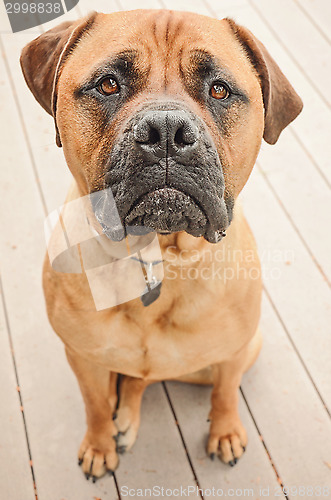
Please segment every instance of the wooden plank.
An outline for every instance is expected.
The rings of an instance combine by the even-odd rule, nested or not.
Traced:
[[[293,0],[267,0],[263,2],[263,8],[260,1],[251,0],[252,5],[258,10],[260,14],[281,40],[288,52],[305,73],[307,77],[319,91],[321,96],[330,107],[331,101],[331,97],[325,92],[330,80],[331,65],[330,50],[330,45],[302,11],[298,7]]]
[[[139,3],[138,4],[136,0],[118,0],[118,10],[133,10],[138,8],[145,9],[158,9],[163,8],[162,4],[160,0],[145,0],[139,1]]]
[[[19,117],[8,78],[4,76],[2,81],[1,106],[2,113],[1,128],[1,138],[8,147],[2,157],[2,175],[0,203],[1,228],[3,237],[0,242],[0,247],[2,258],[2,276],[21,389],[24,400],[24,407],[36,478],[39,500],[54,500],[79,498],[83,500],[91,500],[93,496],[113,499],[117,497],[116,489],[112,478],[108,477],[94,485],[86,480],[77,464],[76,453],[85,430],[83,407],[75,379],[65,359],[63,347],[52,331],[47,321],[40,280],[42,262],[45,249],[43,234],[43,221],[44,215]],[[6,75],[6,70],[1,59],[0,74]]]
[[[118,3],[114,0],[96,0],[94,1],[92,6],[92,4],[90,0],[80,0],[79,3],[79,10],[82,15],[86,15],[93,10],[94,10],[98,12],[109,13],[114,12],[119,10]]]
[[[295,61],[293,61],[276,36],[274,31],[269,28],[258,13],[251,6],[247,5],[240,8],[230,7],[223,7],[223,3],[221,4],[213,5],[213,10],[220,19],[227,16],[233,17],[235,21],[245,26],[249,29],[261,40],[301,97],[304,103],[304,110],[290,127],[294,132],[302,147],[307,151],[319,172],[328,182],[331,186],[331,172],[329,160],[331,156],[331,142],[329,139],[329,127],[331,115],[330,111],[316,90],[315,86],[308,81],[304,72],[296,66]],[[285,10],[282,15],[287,15]]]
[[[44,194],[44,199],[48,212],[52,211],[64,202],[65,196],[69,186],[72,181],[72,177],[64,159],[63,150],[57,147],[55,143],[55,128],[53,118],[45,112],[43,108],[39,105],[28,88],[24,80],[20,66],[19,59],[22,48],[36,36],[19,33],[14,35],[3,35],[2,39],[6,52],[13,86],[19,107],[22,120],[31,148],[31,154],[37,180]]]
[[[122,490],[123,498],[128,488],[136,490],[158,486],[174,490],[182,485],[195,485],[194,477],[191,469],[168,403],[161,384],[155,384],[147,388],[143,400],[141,425],[136,443],[130,451],[121,456],[119,469],[116,473],[120,494]],[[196,498],[195,494],[190,494],[188,498]],[[139,498],[138,492],[131,498]]]
[[[242,388],[247,399],[251,410],[282,480],[287,487],[298,486],[318,486],[325,487],[330,486],[330,471],[327,465],[331,456],[331,422],[313,386],[284,330],[268,300],[264,297],[262,310],[261,327],[264,339],[264,345],[258,360],[249,372],[243,378]],[[295,498],[294,494],[289,494],[290,498]]]
[[[331,28],[331,4],[329,0],[295,0],[296,5],[303,10],[310,20],[326,39],[331,43],[331,36],[330,38]]]
[[[331,283],[331,234],[325,229],[330,225],[331,202],[331,193],[330,189],[316,171],[313,164],[289,131],[284,131],[276,147],[264,143],[259,156],[259,162],[275,194],[283,205],[289,217],[301,235],[312,254],[314,259]]]
[[[232,468],[216,458],[213,462],[207,457],[206,448],[209,426],[207,420],[210,408],[211,387],[190,385],[177,382],[166,382],[167,388],[175,409],[176,415],[194,466],[201,489],[217,488],[224,488],[224,496],[229,496],[228,489],[240,489],[253,488],[254,498],[259,496],[259,488],[268,486],[272,489],[277,486],[277,479],[250,415],[242,398],[240,396],[239,411],[243,424],[248,432],[249,442],[245,453],[236,466]]]
[[[205,0],[206,7],[208,7],[209,15],[221,19],[225,17],[235,17],[239,13],[240,13],[249,7],[248,0],[225,0],[219,3],[215,3],[210,0]]]
[[[225,17],[235,17],[238,12],[240,12],[248,7],[248,0],[225,0],[221,2],[217,3],[210,0],[205,0],[205,4],[209,12],[209,15],[221,19]]]
[[[265,286],[273,301],[297,349],[327,405],[331,409],[331,368],[330,359],[331,345],[330,328],[331,320],[330,297],[330,289],[313,262],[310,256],[279,205],[259,171],[255,169],[242,195],[244,201],[245,211],[258,243],[263,269],[263,277]]]
[[[1,2],[0,7],[0,33],[12,33],[12,31],[8,16],[6,10],[5,4]]]
[[[208,15],[209,13],[208,9],[203,1],[204,0],[163,0],[161,5],[165,8],[181,11],[187,11],[194,12],[199,14]]]
[[[33,481],[29,460],[29,456],[19,397],[17,389],[17,382],[15,374],[3,305],[1,302],[0,307],[0,392],[2,404],[0,406],[0,421],[1,435],[0,458],[0,489],[2,497],[12,500],[35,500]]]

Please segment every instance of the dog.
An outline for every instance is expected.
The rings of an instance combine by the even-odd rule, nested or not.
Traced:
[[[263,139],[270,144],[275,144],[282,130],[302,111],[302,101],[261,42],[248,30],[229,19],[218,20],[192,13],[163,10],[138,10],[109,14],[93,13],[75,22],[66,22],[38,37],[22,50],[21,65],[26,83],[39,103],[54,119],[57,146],[61,147],[74,180],[65,205],[93,195],[87,214],[95,236],[93,255],[98,254],[98,263],[116,247],[136,238],[137,248],[147,247],[154,233],[162,257],[163,279],[155,280],[153,254],[137,254],[133,245],[127,255],[138,255],[135,264],[141,267],[148,291],[129,299],[117,299],[97,310],[79,249],[78,255],[84,271],[61,272],[46,254],[43,273],[43,285],[50,324],[64,343],[68,361],[77,378],[86,407],[87,431],[78,452],[79,463],[87,477],[97,478],[118,467],[118,453],[132,448],[138,432],[142,394],[149,383],[167,379],[213,384],[207,454],[233,466],[246,450],[247,436],[238,414],[238,391],[242,376],[257,359],[262,340],[259,328],[261,293],[260,266],[254,239],[237,199],[253,168]],[[115,284],[115,290],[129,290],[131,283],[117,270],[100,279]],[[55,246],[60,243],[60,231],[57,227],[52,236]],[[112,223],[111,204],[116,205],[117,226]],[[102,298],[109,299],[107,292],[101,291]],[[231,280],[224,278],[230,269]]]

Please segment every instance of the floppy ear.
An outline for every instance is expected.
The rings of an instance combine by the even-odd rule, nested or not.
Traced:
[[[91,27],[97,12],[93,12],[85,18],[74,22],[65,22],[41,35],[23,48],[20,59],[21,66],[24,77],[27,84],[32,93],[41,106],[55,119],[56,135],[56,143],[60,147],[61,143],[56,123],[56,84],[59,77],[62,66],[69,53],[78,42],[82,34]]]
[[[278,66],[262,43],[246,28],[238,25],[232,19],[227,19],[229,25],[246,52],[251,62],[259,75],[262,91],[265,113],[265,122],[263,139],[270,144],[276,143],[282,130],[299,115],[302,109],[303,105],[302,101]]]

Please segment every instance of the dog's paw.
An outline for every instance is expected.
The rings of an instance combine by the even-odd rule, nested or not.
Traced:
[[[139,414],[135,418],[132,414],[132,410],[128,407],[118,408],[116,417],[114,422],[118,431],[116,438],[117,444],[117,450],[119,453],[123,453],[131,449],[134,444],[136,440],[139,427]]]
[[[245,429],[240,421],[239,417],[223,416],[219,416],[219,417],[212,419],[207,447],[207,453],[212,460],[216,455],[225,463],[234,466],[245,451],[247,444],[247,435]]]
[[[119,461],[116,449],[116,443],[113,437],[107,437],[102,439],[102,446],[100,443],[100,439],[94,441],[87,432],[82,442],[78,454],[78,464],[81,466],[87,480],[91,477],[94,483],[98,478],[109,472],[111,475],[117,467]]]

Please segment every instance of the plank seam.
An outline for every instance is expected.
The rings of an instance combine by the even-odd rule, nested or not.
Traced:
[[[120,0],[115,0],[115,2],[114,2],[117,7],[117,8],[119,11],[123,11],[124,10],[121,4]]]
[[[289,331],[276,306],[268,290],[264,284],[263,289],[268,299],[271,306],[274,311],[286,334],[302,366],[305,371],[317,394],[321,402],[323,407],[331,419],[331,413],[319,390],[302,357],[291,336]]]
[[[81,8],[80,7],[80,2],[78,2],[78,4],[76,6],[76,10],[80,17],[83,17],[84,15],[82,12]]]
[[[307,74],[304,69],[291,53],[286,45],[278,35],[276,31],[272,27],[268,21],[255,4],[253,0],[247,0],[251,6],[256,12],[268,28],[271,33],[272,33],[274,37],[281,45],[292,61],[297,67],[303,75],[312,88],[319,96],[326,106],[330,109],[331,105],[326,99],[320,90],[316,86],[309,76]]]
[[[331,42],[330,38],[327,35],[324,31],[315,20],[307,10],[302,6],[298,0],[294,0],[294,1],[297,6],[311,23],[317,30],[324,39],[330,44]]]
[[[166,383],[162,381],[162,385],[167,399],[172,413],[174,418],[175,423],[179,434],[190,466],[196,485],[197,486],[199,491],[199,495],[202,500],[204,500],[204,498],[202,494],[202,489],[199,483],[199,481],[193,465],[184,437],[180,427],[179,423],[174,407],[167,389]]]
[[[15,377],[18,390],[18,394],[20,406],[26,440],[27,447],[32,480],[33,484],[33,488],[36,500],[38,500],[38,495],[36,482],[33,464],[32,456],[28,434],[27,425],[24,410],[23,398],[20,384],[19,379],[17,366],[14,349],[13,342],[7,309],[6,305],[3,284],[0,276],[0,291],[2,298],[2,302],[4,313],[5,320],[8,336]]]
[[[264,170],[259,162],[257,162],[256,165],[264,180],[273,194],[276,200],[286,216],[295,232],[298,236],[312,260],[314,264],[322,276],[324,281],[328,284],[329,288],[331,288],[331,284],[321,265],[316,258],[313,252],[308,245],[306,241],[290,215],[281,199],[279,197],[277,193]]]
[[[328,187],[331,189],[331,184],[329,180],[325,175],[323,171],[316,160],[309,151],[306,147],[304,143],[301,139],[299,135],[297,133],[294,126],[290,125],[289,129],[292,133],[295,139],[301,147],[306,154],[309,159]]]
[[[203,0],[203,2],[205,6],[209,11],[211,15],[218,19],[218,17],[215,10],[212,7],[207,0]]]
[[[38,191],[45,215],[47,215],[47,207],[42,189],[34,157],[28,135],[25,123],[19,101],[17,95],[16,89],[9,64],[7,58],[4,45],[3,44],[2,37],[0,37],[0,47],[3,54],[3,58],[7,74],[8,79],[11,85],[12,93],[16,106],[22,130],[27,148],[28,152]]]
[[[117,479],[116,478],[115,472],[113,476],[113,477],[116,489],[117,490],[118,498],[117,500],[121,500],[120,490]]]
[[[285,494],[284,490],[287,489],[282,480],[279,474],[275,464],[272,458],[268,448],[262,434],[261,433],[258,425],[252,412],[250,408],[247,400],[243,391],[241,387],[240,386],[240,391],[245,403],[249,413],[255,426],[261,441],[276,476],[278,482],[282,489],[283,494],[286,500],[290,500],[290,497],[286,494]]]

